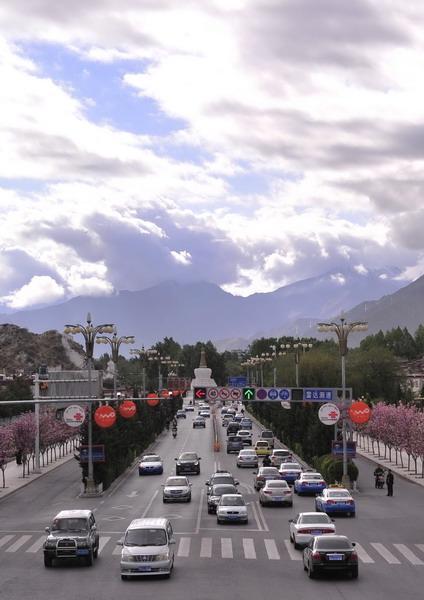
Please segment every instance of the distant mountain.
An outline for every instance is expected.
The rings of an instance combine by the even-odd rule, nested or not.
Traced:
[[[0,316],[0,322],[12,323],[36,332],[54,329],[61,331],[66,323],[83,323],[89,311],[95,323],[116,323],[119,335],[135,335],[137,347],[150,345],[170,335],[181,344],[205,340],[222,341],[216,344],[221,348],[234,348],[234,343],[240,343],[273,331],[280,335],[294,329],[301,335],[298,323],[308,323],[330,318],[366,300],[371,301],[398,290],[402,284],[394,278],[398,273],[391,268],[384,271],[370,271],[362,274],[355,271],[333,272],[282,287],[270,293],[254,294],[247,297],[233,296],[214,284],[202,282],[185,284],[173,282],[168,282],[140,291],[122,291],[112,296],[74,298],[64,303],[32,310],[26,310]]]

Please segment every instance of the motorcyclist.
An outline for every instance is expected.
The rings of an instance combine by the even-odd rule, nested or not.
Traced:
[[[374,471],[375,484],[375,488],[381,487],[379,485],[380,482],[384,476],[384,470],[379,464]]]
[[[271,460],[269,456],[267,455],[265,455],[263,459],[262,466],[267,467],[271,466]]]
[[[172,427],[173,429],[177,429],[178,424],[177,419],[174,415],[174,417],[172,421]]]

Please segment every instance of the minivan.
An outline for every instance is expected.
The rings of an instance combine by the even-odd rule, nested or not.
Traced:
[[[129,578],[151,575],[163,575],[170,578],[174,563],[174,551],[175,539],[170,521],[166,518],[140,518],[132,521],[126,531],[123,540],[117,543],[122,546],[120,566],[121,579],[125,580]]]

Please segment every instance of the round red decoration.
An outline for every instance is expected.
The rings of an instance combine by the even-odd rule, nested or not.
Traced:
[[[361,401],[357,401],[352,403],[352,404],[349,408],[349,416],[353,423],[359,424],[363,424],[368,422],[371,416],[371,410],[369,406],[365,402]]]
[[[133,401],[129,400],[125,400],[120,404],[119,409],[119,414],[124,418],[129,418],[133,417],[136,413],[136,405]]]
[[[158,405],[160,401],[157,394],[155,393],[150,393],[148,394],[147,395],[147,404],[152,407],[153,407]]]
[[[110,427],[114,425],[116,421],[116,413],[112,406],[104,405],[106,406],[101,406],[97,408],[94,414],[94,419],[97,425],[102,428],[106,428]]]

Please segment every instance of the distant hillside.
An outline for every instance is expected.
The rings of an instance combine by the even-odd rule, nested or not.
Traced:
[[[65,369],[74,369],[82,363],[76,365],[70,357],[77,357],[82,358],[82,349],[80,345],[68,340],[63,341],[64,337],[56,331],[51,330],[41,334],[32,333],[26,329],[10,324],[2,324],[0,328],[0,372],[13,373],[18,370],[22,370],[27,373],[36,371],[40,365],[45,364],[49,366],[61,366]]]

